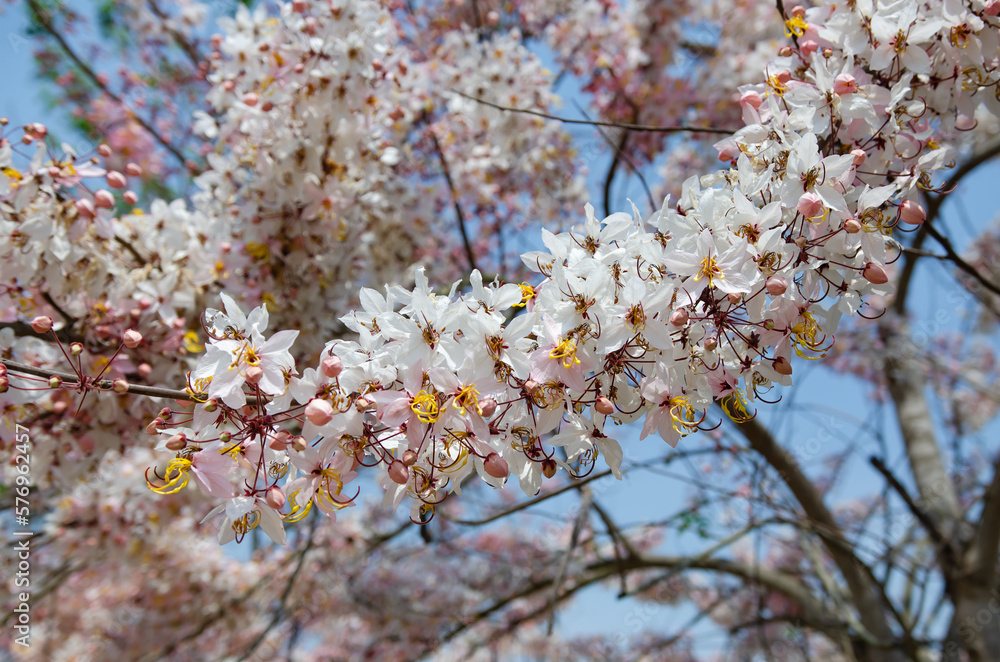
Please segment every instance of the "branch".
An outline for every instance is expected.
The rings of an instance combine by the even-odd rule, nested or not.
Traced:
[[[269,633],[283,618],[287,602],[293,587],[304,564],[305,557],[312,548],[314,543],[314,536],[319,516],[314,514],[312,519],[309,533],[306,543],[298,554],[296,565],[287,582],[277,607],[274,611],[272,618],[264,629],[246,650],[243,655],[239,658],[238,662],[245,662],[257,649]]]
[[[465,218],[459,200],[458,194],[442,149],[432,127],[430,130],[430,135],[442,165],[444,175],[451,194],[458,221],[458,225],[464,246],[468,262],[471,270],[477,270],[476,262],[475,258],[465,224]]]
[[[582,496],[578,514],[574,522],[569,544],[562,556],[553,585],[552,595],[549,606],[550,614],[547,629],[547,636],[552,636],[555,622],[556,606],[559,600],[560,588],[564,580],[571,556],[578,545],[581,531],[588,520],[592,501],[592,494],[590,488],[584,488],[580,491]]]
[[[941,190],[952,192],[957,187],[963,178],[987,161],[1000,155],[1000,141],[996,141],[966,161],[954,171],[947,181],[942,185]],[[936,196],[927,195],[927,216],[924,223],[917,232],[910,248],[915,249],[920,249],[927,236],[930,234],[933,223],[937,218],[941,207],[948,194],[941,194]],[[894,308],[899,314],[904,311],[910,283],[919,256],[915,255],[906,259],[899,277]]]
[[[538,496],[504,510],[498,512],[484,519],[478,520],[464,520],[451,517],[445,513],[440,514],[445,518],[457,524],[469,526],[479,526],[487,524],[519,511],[526,509],[543,501],[567,491],[580,488],[592,481],[611,474],[610,469],[599,473],[593,474],[585,478],[576,480],[562,487]]]
[[[60,378],[63,382],[63,387],[72,388],[80,386],[80,376],[74,373],[36,367],[7,359],[2,359],[2,363],[9,371],[48,379],[54,376]],[[203,393],[189,393],[188,391],[141,385],[129,383],[128,393],[132,394],[195,402],[202,401],[209,396]],[[113,380],[104,379],[91,383],[94,388],[104,391],[111,391],[113,387]]]
[[[906,489],[880,458],[871,455],[869,459],[870,464],[884,476],[888,483],[897,493],[911,512],[924,527],[935,542],[949,550],[954,551],[950,540],[946,540],[933,520],[928,516],[925,508],[921,508],[913,499]]]
[[[137,122],[158,142],[172,154],[184,165],[187,160],[179,150],[162,136],[142,118],[128,107],[122,99],[105,85],[93,70],[77,55],[51,22],[48,10],[40,5],[38,0],[28,0],[28,4],[34,17],[47,33],[55,39],[66,54],[96,87],[116,103],[127,111],[129,117]]]
[[[530,109],[522,109],[505,106],[474,97],[452,89],[451,92],[465,98],[499,110],[527,114],[568,124],[576,124],[616,128],[629,131],[642,132],[676,133],[683,132],[708,133],[726,135],[732,135],[736,130],[701,127],[686,125],[681,125],[673,127],[668,127],[623,123],[565,118]]]
[[[969,551],[968,566],[979,583],[987,587],[993,587],[996,580],[997,557],[1000,552],[1000,458],[993,464],[993,478],[983,497],[982,512],[977,527],[976,535]]]
[[[884,594],[878,589],[870,570],[857,558],[839,526],[825,505],[819,492],[795,461],[776,441],[757,419],[753,419],[737,426],[754,450],[759,453],[778,474],[791,491],[816,530],[848,585],[853,603],[861,618],[877,639],[886,642],[894,641],[894,636],[883,609]]]

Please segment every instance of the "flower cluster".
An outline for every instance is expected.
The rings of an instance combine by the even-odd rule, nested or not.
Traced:
[[[359,309],[340,319],[358,338],[327,342],[319,365],[299,375],[288,355],[290,331],[264,339],[265,309],[246,316],[227,298],[227,313],[210,312],[211,347],[194,372],[194,386],[213,399],[195,409],[190,429],[166,428],[161,434],[185,440],[183,472],[204,454],[225,453],[239,463],[228,472],[235,496],[225,505],[224,538],[262,523],[276,539],[278,519],[295,520],[314,504],[331,515],[351,501],[344,489],[360,466],[377,466],[388,504],[412,499],[411,519],[425,522],[435,506],[473,474],[496,487],[515,474],[529,496],[560,467],[577,475],[589,472],[600,457],[619,476],[623,453],[611,426],[644,418],[643,437],[655,432],[671,445],[707,424],[713,401],[737,422],[753,416],[754,402],[775,384],[791,384],[791,355],[818,359],[829,347],[841,316],[859,313],[867,299],[888,293],[887,267],[898,251],[891,234],[900,224],[919,225],[926,214],[913,195],[954,157],[954,148],[936,140],[979,112],[997,113],[997,74],[997,33],[991,13],[967,9],[943,16],[919,14],[910,4],[870,7],[859,4],[796,9],[785,25],[798,40],[768,65],[766,82],[740,89],[744,128],[716,146],[731,168],[685,182],[681,196],[643,220],[637,210],[599,220],[588,205],[583,224],[559,235],[543,230],[544,250],[525,253],[521,260],[542,279],[532,286],[487,282],[474,270],[468,288],[438,293],[420,268],[413,288],[362,289]],[[244,406],[244,385],[256,400]]]

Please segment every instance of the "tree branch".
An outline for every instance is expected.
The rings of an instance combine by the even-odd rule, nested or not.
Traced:
[[[889,626],[883,606],[884,596],[867,567],[857,558],[839,526],[825,505],[819,492],[795,461],[776,441],[767,429],[756,418],[737,426],[752,448],[759,453],[778,474],[791,491],[825,545],[849,588],[853,603],[864,623],[878,640],[888,643],[894,641],[894,634]],[[890,655],[887,660],[903,660],[901,656]]]
[[[685,132],[706,133],[728,135],[734,134],[736,130],[692,126],[688,125],[680,125],[673,127],[668,127],[623,123],[565,118],[530,109],[522,109],[504,106],[465,94],[452,88],[451,92],[465,98],[499,110],[527,114],[568,124],[575,124],[615,128],[638,132],[678,133]]]
[[[107,87],[89,65],[84,62],[75,52],[51,22],[48,10],[40,5],[38,0],[28,0],[28,4],[34,17],[45,31],[55,39],[65,53],[96,87],[116,103],[127,111],[129,117],[134,120],[141,126],[158,142],[180,161],[183,166],[187,160],[177,147],[171,144],[141,117],[129,108],[121,98]]]

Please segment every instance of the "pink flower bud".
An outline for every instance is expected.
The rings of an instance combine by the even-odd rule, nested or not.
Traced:
[[[819,49],[819,46],[817,42],[811,39],[806,39],[799,43],[801,53],[805,57],[809,57]]]
[[[145,429],[146,434],[155,435],[159,433],[159,429],[165,426],[165,421],[161,418],[157,417],[150,422]]]
[[[773,361],[772,365],[775,371],[779,374],[787,376],[792,374],[792,367],[789,361],[782,357],[778,357]]]
[[[785,278],[781,276],[770,276],[766,281],[765,285],[767,292],[773,296],[781,296],[787,291],[787,282]]]
[[[713,351],[717,348],[718,344],[718,340],[717,336],[713,332],[705,337],[703,341],[703,345],[707,351]]]
[[[339,356],[328,356],[323,359],[321,363],[321,370],[324,376],[331,378],[337,378],[343,369],[343,363]]]
[[[66,401],[60,400],[53,403],[52,408],[53,412],[58,415],[62,415],[67,410],[69,406]]]
[[[141,177],[143,172],[142,168],[138,164],[133,162],[128,162],[125,167],[125,174],[132,177]]]
[[[81,217],[89,219],[93,217],[95,213],[95,209],[93,203],[88,199],[80,199],[75,202],[75,206],[78,213]]]
[[[672,325],[680,327],[686,325],[689,320],[689,311],[685,308],[679,308],[670,313],[669,321]]]
[[[900,208],[899,221],[912,225],[921,225],[926,219],[926,210],[919,204],[909,200],[904,200]]]
[[[540,388],[540,384],[536,381],[532,379],[528,379],[523,383],[523,387],[524,391],[530,395],[534,395]]]
[[[285,451],[289,445],[292,435],[286,430],[282,430],[277,432],[273,438],[269,442],[269,446],[272,450],[279,451]]]
[[[122,339],[127,348],[132,349],[136,348],[142,342],[143,336],[138,332],[133,329],[129,329],[124,332]]]
[[[739,304],[742,300],[742,294],[737,292],[731,292],[727,294],[727,298],[730,304],[734,306]]]
[[[299,62],[293,67],[293,71],[298,74],[300,74],[304,71],[305,67],[304,63]]]
[[[184,449],[187,445],[186,436],[183,434],[175,434],[169,438],[165,445],[167,449],[175,452]]]
[[[866,161],[867,157],[867,153],[863,150],[858,147],[850,152],[853,157],[852,164],[856,167],[862,165]]]
[[[888,282],[888,275],[883,266],[875,262],[868,262],[865,266],[862,272],[863,277],[870,282],[874,284],[883,284]]]
[[[34,123],[30,125],[31,132],[39,139],[44,139],[47,134],[47,128],[44,124],[40,123]]]
[[[747,105],[757,109],[763,104],[763,98],[757,91],[747,91],[742,94],[740,98],[740,105]]]
[[[955,125],[956,130],[963,131],[968,131],[974,129],[978,123],[974,118],[960,113],[956,118]]]
[[[484,468],[487,474],[493,477],[502,479],[507,477],[509,473],[508,463],[498,454],[494,452],[488,455],[484,461]]]
[[[307,444],[305,438],[300,435],[293,437],[291,447],[297,452],[302,452],[306,448]]]
[[[791,11],[791,15],[796,18],[805,18],[805,8],[800,5],[795,5]]]
[[[242,102],[249,107],[253,107],[257,105],[259,99],[258,94],[251,92],[245,94],[242,98]]]
[[[546,478],[551,479],[555,474],[557,470],[557,465],[555,461],[550,459],[546,459],[542,461],[542,470],[543,474]]]
[[[299,13],[303,13],[307,10],[308,6],[307,2],[304,0],[293,0],[292,4],[292,8],[294,12]]]
[[[98,147],[98,152],[102,157],[107,158],[111,156],[113,152],[111,148],[107,144],[103,144]]]
[[[373,405],[372,401],[364,397],[359,397],[355,402],[355,406],[356,410],[360,412],[364,412],[370,409]]]
[[[77,356],[81,355],[84,349],[82,343],[78,342],[74,342],[70,344],[70,354],[73,356]]]
[[[984,14],[991,16],[995,16],[1000,15],[1000,0],[989,0],[986,4],[984,10]]]
[[[274,485],[267,489],[265,493],[265,502],[272,508],[276,510],[281,510],[287,502],[286,496],[280,487]]]
[[[407,450],[401,455],[401,460],[404,465],[408,467],[413,466],[417,462],[418,456],[416,452],[412,450]]]
[[[310,401],[305,408],[305,416],[311,423],[317,426],[323,426],[330,422],[334,416],[334,411],[331,404],[327,400],[318,398]]]
[[[31,325],[34,331],[40,334],[47,333],[52,329],[53,321],[49,316],[38,316],[31,320]]]
[[[730,161],[735,158],[737,158],[740,152],[736,145],[726,144],[721,146],[717,146],[718,152],[718,159],[721,161]]]
[[[251,366],[246,370],[246,374],[245,376],[247,383],[254,385],[260,382],[263,377],[263,369],[258,366]]]
[[[121,394],[127,393],[129,389],[129,385],[127,381],[123,379],[115,379],[112,387],[115,392]]]
[[[143,310],[147,310],[152,307],[153,301],[148,297],[141,297],[138,302],[138,306]]]
[[[9,379],[5,376],[0,377],[0,393],[6,393],[9,388]]]
[[[127,187],[127,178],[121,173],[117,171],[109,171],[106,176],[106,180],[109,186],[114,189],[121,189]]]
[[[833,53],[833,49],[828,47],[824,48],[822,53],[824,58],[828,58],[832,57]]]
[[[274,108],[274,104],[270,101],[265,101],[261,106],[261,110],[264,112],[269,112]]]
[[[798,212],[802,214],[805,219],[812,219],[822,216],[825,208],[824,204],[817,194],[811,192],[807,192],[800,197],[797,206]]]
[[[479,410],[482,417],[487,418],[492,417],[497,408],[497,403],[495,399],[491,398],[487,398],[480,402],[479,403]]]
[[[844,229],[847,233],[852,234],[856,234],[862,230],[862,225],[858,220],[853,218],[848,218],[844,223]]]
[[[114,205],[114,196],[108,191],[104,189],[99,189],[94,195],[94,203],[97,208],[112,208]]]
[[[500,16],[498,12],[494,10],[492,10],[487,13],[486,21],[489,26],[494,27],[499,24],[500,20]]]
[[[856,93],[858,89],[858,85],[854,76],[848,73],[844,73],[837,75],[834,81],[833,90],[836,94],[841,95]]]
[[[402,485],[408,482],[410,474],[409,468],[400,460],[396,459],[391,462],[388,469],[388,474],[391,480],[396,483]]]
[[[775,76],[776,80],[781,83],[784,84],[791,80],[792,78],[791,72],[787,70],[783,70],[776,73]]]
[[[793,54],[793,50],[791,46],[786,45],[778,48],[778,55],[781,57],[787,57]]]
[[[123,198],[127,204],[134,206],[138,200],[137,194],[133,190],[128,190],[123,193]]]
[[[606,416],[614,413],[615,409],[614,405],[610,399],[605,396],[601,396],[595,401],[594,409],[599,413]]]
[[[150,364],[144,362],[137,366],[137,371],[140,376],[144,379],[149,377],[152,372],[152,368]]]

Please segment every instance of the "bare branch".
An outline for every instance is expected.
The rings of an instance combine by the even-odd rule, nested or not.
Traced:
[[[734,134],[735,130],[683,125],[668,127],[645,125],[565,118],[530,109],[522,109],[505,106],[474,97],[452,89],[451,92],[460,96],[493,108],[500,110],[526,114],[557,121],[568,124],[575,124],[608,127],[638,132],[677,133],[687,132],[729,135]]]

